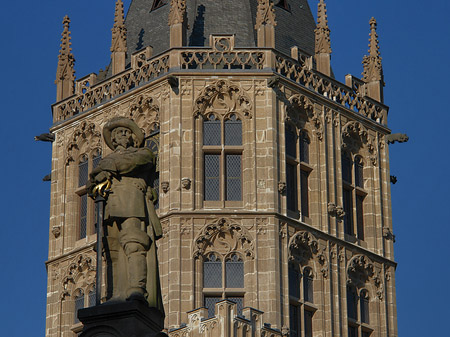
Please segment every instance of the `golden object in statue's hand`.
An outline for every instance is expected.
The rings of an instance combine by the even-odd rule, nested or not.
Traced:
[[[92,192],[92,194],[94,197],[94,198],[98,196],[96,195],[101,195],[102,197],[106,197],[111,187],[111,182],[109,179],[95,186]]]

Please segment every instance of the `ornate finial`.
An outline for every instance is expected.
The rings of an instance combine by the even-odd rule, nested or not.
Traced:
[[[75,75],[74,66],[75,60],[73,55],[71,52],[71,40],[69,27],[70,25],[70,20],[68,16],[64,16],[63,23],[64,28],[62,34],[61,43],[60,47],[61,47],[58,58],[58,62],[56,78],[55,84],[57,84],[57,99],[58,101],[67,97],[73,94],[74,86]]]
[[[275,14],[273,6],[273,3],[269,0],[258,0],[257,14],[256,19],[255,29],[257,30],[263,25],[269,24],[273,26],[276,26],[277,24],[275,20]]]
[[[315,53],[318,54],[324,53],[331,54],[330,31],[328,26],[326,5],[324,0],[320,0],[318,4],[318,22],[315,31]]]
[[[183,23],[185,21],[186,9],[186,0],[171,0],[171,5],[169,14],[169,18],[168,22],[169,26],[171,26],[175,24]]]
[[[112,29],[112,39],[111,52],[126,52],[127,50],[126,41],[126,37],[127,33],[126,28],[124,24],[124,8],[122,0],[116,0],[115,12],[114,25]]]
[[[362,74],[364,82],[383,81],[382,60],[379,50],[378,40],[378,36],[376,32],[377,23],[373,16],[370,21],[370,26],[371,28],[369,42],[369,55],[364,56],[363,61],[364,70]]]

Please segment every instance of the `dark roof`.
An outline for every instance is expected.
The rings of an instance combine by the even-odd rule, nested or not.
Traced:
[[[187,15],[189,28],[187,36],[187,42],[189,46],[209,46],[209,34],[236,34],[236,47],[256,47],[256,32],[254,28],[256,15],[257,0],[187,0]],[[153,47],[154,55],[161,53],[169,48],[169,33],[168,18],[170,7],[170,0],[162,0],[167,4],[152,11],[154,0],[132,0],[126,18],[128,55],[149,45]],[[289,55],[291,46],[297,46],[310,54],[314,54],[314,36],[315,22],[307,0],[286,0],[291,10],[287,10],[275,5],[276,21],[276,48]],[[281,2],[276,0],[275,4]]]

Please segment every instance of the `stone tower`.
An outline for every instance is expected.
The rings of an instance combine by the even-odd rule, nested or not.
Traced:
[[[160,278],[166,315],[165,324],[169,336],[245,336],[338,337],[397,336],[397,325],[391,208],[387,118],[388,108],[383,101],[383,73],[374,18],[369,22],[369,54],[363,60],[364,70],[362,80],[347,74],[344,84],[334,79],[330,61],[331,47],[325,1],[319,0],[317,24],[306,0],[271,1],[267,0],[225,1],[203,0],[133,0],[125,18],[122,0],[117,0],[112,31],[111,62],[105,71],[90,74],[75,80],[74,61],[70,46],[69,18],[65,16],[56,80],[58,101],[53,105],[51,194],[46,337],[73,337],[83,329],[76,315],[77,310],[95,303],[95,206],[86,193],[88,174],[108,152],[101,135],[103,125],[114,116],[129,116],[145,131],[146,143],[158,156],[158,176],[153,184],[159,195],[157,207],[165,235],[158,242]]]

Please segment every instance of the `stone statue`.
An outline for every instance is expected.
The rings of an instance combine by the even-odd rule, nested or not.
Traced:
[[[152,187],[151,183],[155,168],[155,157],[151,150],[143,146],[144,135],[140,128],[130,119],[123,117],[115,117],[108,121],[103,128],[103,136],[107,146],[114,151],[100,160],[99,164],[90,175],[89,188],[91,192],[96,186],[107,181],[111,184],[106,203],[104,214],[104,228],[105,232],[104,251],[107,260],[106,273],[108,302],[114,302],[126,300],[138,300],[147,301],[150,307],[155,307],[162,313],[164,312],[161,297],[156,245],[156,241],[162,236],[162,229],[153,204],[157,197]]]

